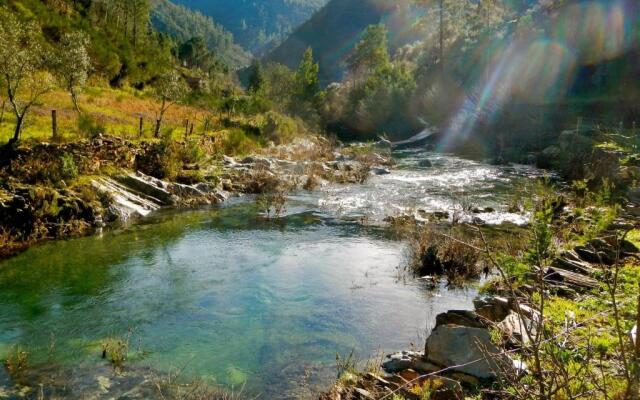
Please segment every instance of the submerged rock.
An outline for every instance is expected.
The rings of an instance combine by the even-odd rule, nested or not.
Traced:
[[[389,169],[380,167],[375,167],[371,169],[371,173],[374,175],[379,175],[377,176],[383,175],[387,175],[391,173]]]

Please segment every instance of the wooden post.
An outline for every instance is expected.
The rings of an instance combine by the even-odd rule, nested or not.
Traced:
[[[52,120],[52,137],[55,141],[56,140],[58,139],[57,122],[57,114],[56,110],[52,110],[51,114]]]
[[[193,133],[194,127],[194,123],[192,122],[190,126],[189,133],[189,135],[192,135]]]
[[[189,119],[185,120],[185,129],[184,136],[185,140],[187,139],[189,132],[189,120],[187,120]]]
[[[139,117],[139,137],[141,138],[143,134],[143,117],[141,114]]]

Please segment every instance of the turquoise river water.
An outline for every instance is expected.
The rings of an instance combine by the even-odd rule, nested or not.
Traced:
[[[420,348],[436,313],[470,307],[476,290],[429,290],[417,281],[399,278],[398,269],[404,263],[405,244],[392,239],[385,231],[381,219],[408,209],[456,210],[460,196],[482,207],[493,206],[498,211],[485,217],[492,221],[519,221],[524,217],[506,212],[507,192],[511,186],[538,174],[527,167],[495,167],[450,156],[413,151],[398,152],[399,167],[389,175],[374,177],[364,186],[331,186],[312,193],[299,193],[291,197],[285,217],[278,221],[265,221],[249,200],[238,199],[218,208],[189,211],[162,211],[137,224],[85,238],[43,244],[0,264],[0,353],[19,345],[36,354],[47,354],[64,367],[100,364],[100,343],[107,338],[130,337],[131,363],[151,366],[161,372],[184,367],[183,376],[234,387],[246,384],[245,391],[273,399],[295,389],[306,370],[314,383],[325,384],[335,377],[335,353],[346,355],[353,350],[362,358],[416,346]],[[418,167],[424,157],[432,160],[432,168]],[[356,221],[365,215],[370,222],[364,225]]]

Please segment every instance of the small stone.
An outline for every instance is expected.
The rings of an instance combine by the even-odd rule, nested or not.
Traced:
[[[405,370],[410,369],[414,369],[415,361],[421,358],[422,354],[417,352],[407,351],[403,351],[401,352],[392,354],[387,356],[388,360],[382,363],[382,368],[388,373],[396,373]]]

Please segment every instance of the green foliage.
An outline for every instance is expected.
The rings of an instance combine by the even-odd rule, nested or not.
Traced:
[[[387,67],[389,63],[388,39],[387,38],[388,32],[385,26],[381,24],[373,25],[366,28],[362,35],[362,39],[357,44],[348,62],[348,66],[349,70],[356,80],[363,76],[367,75],[371,72]]]
[[[311,102],[315,101],[320,91],[318,74],[319,72],[319,64],[314,62],[312,49],[308,48],[305,52],[301,60],[295,75],[297,86],[296,98],[303,102]]]
[[[177,2],[198,10],[224,25],[233,35],[238,43],[248,50],[255,52],[262,50],[271,42],[276,42],[284,38],[294,29],[305,21],[317,10],[325,4],[328,0],[289,0],[247,1],[211,0],[206,1],[178,0]]]
[[[89,44],[89,38],[83,31],[75,31],[63,35],[58,46],[54,52],[54,56],[52,62],[52,67],[61,87],[68,91],[70,95],[76,111],[80,112],[78,101],[78,90],[82,88],[86,83],[91,67],[91,62],[87,48]]]
[[[106,134],[106,128],[103,123],[99,120],[88,114],[80,114],[77,120],[78,130],[80,134],[89,138],[92,138],[100,134]]]
[[[64,153],[60,158],[60,174],[63,179],[75,179],[78,175],[78,169],[72,154]]]
[[[2,79],[0,87],[6,90],[6,96],[16,119],[16,123],[13,141],[19,140],[24,119],[31,108],[41,96],[52,89],[52,80],[50,74],[40,71],[45,67],[48,55],[43,45],[39,27],[34,22],[22,23],[11,11],[4,7],[0,7],[0,75]]]
[[[244,155],[249,154],[259,147],[257,140],[246,134],[244,130],[240,128],[231,128],[225,132],[223,143],[224,149],[224,153],[228,155]]]
[[[255,60],[251,65],[249,75],[248,88],[249,92],[256,93],[260,92],[264,88],[266,79],[264,75],[262,64],[259,60]]]
[[[174,38],[178,42],[183,44],[195,38],[201,38],[202,44],[207,52],[209,66],[214,66],[218,61],[230,67],[238,67],[246,65],[250,59],[250,55],[234,42],[232,34],[228,32],[220,25],[215,23],[212,18],[203,14],[180,5],[175,4],[168,0],[154,0],[151,15],[153,26],[159,31],[165,33]]]

